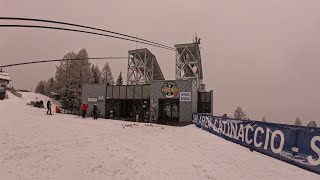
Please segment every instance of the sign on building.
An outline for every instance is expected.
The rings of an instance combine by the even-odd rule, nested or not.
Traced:
[[[173,98],[178,94],[179,90],[177,84],[174,82],[172,82],[168,81],[170,82],[165,82],[162,87],[161,91],[163,96],[167,98]]]
[[[97,102],[98,101],[97,98],[95,98],[89,97],[88,100],[88,102]]]
[[[98,99],[99,102],[103,102],[104,98],[104,96],[99,96]]]
[[[180,92],[180,101],[191,101],[191,92]]]

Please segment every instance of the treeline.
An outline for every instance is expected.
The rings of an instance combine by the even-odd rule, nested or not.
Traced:
[[[234,119],[245,120],[250,120],[246,113],[244,111],[239,105],[234,111],[233,116],[234,117],[230,117]],[[301,126],[303,126],[302,122],[298,116],[294,122],[294,125]],[[317,127],[317,125],[315,121],[312,121],[307,124],[307,127]],[[265,116],[263,116],[261,121],[263,122],[267,122],[267,120]],[[225,115],[222,115],[222,117],[229,118],[227,114],[223,114]]]
[[[70,52],[63,56],[62,60],[58,66],[56,66],[56,71],[54,76],[45,81],[40,81],[37,85],[35,91],[37,93],[43,94],[47,96],[55,96],[59,100],[61,104],[61,108],[68,110],[78,110],[82,104],[81,100],[82,94],[82,88],[83,84],[86,84],[93,83],[91,84],[108,83],[111,85],[115,84],[111,69],[107,62],[103,67],[101,71],[97,65],[93,65],[88,61],[89,56],[86,49],[81,49],[78,53]],[[80,59],[82,60],[73,61],[69,59]],[[120,78],[122,79],[121,73]]]

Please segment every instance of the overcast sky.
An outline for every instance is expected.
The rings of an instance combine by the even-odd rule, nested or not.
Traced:
[[[0,0],[0,16],[6,16],[38,18],[81,24],[121,32],[172,46],[175,44],[192,42],[192,38],[195,32],[202,38],[202,47],[201,51],[204,75],[204,81],[207,85],[207,89],[214,89],[214,111],[216,115],[231,114],[237,106],[241,106],[250,118],[261,120],[264,114],[269,121],[287,123],[293,123],[298,115],[305,124],[313,119],[320,124],[320,34],[320,1],[316,0],[240,0],[196,0],[107,0],[92,0],[88,1],[72,0],[57,0],[53,1],[37,0],[24,1],[18,0]],[[90,57],[117,56],[127,56],[127,51],[136,48],[136,44],[126,41],[78,33],[38,29],[0,28],[0,64],[6,64],[34,60],[52,59],[61,58],[69,51],[78,51],[82,48],[86,48]],[[56,63],[6,68],[12,77],[12,84],[17,88],[30,89],[35,87],[38,81],[45,80],[54,75]],[[166,79],[174,79],[175,53],[170,51],[138,44],[138,48],[147,47],[155,54],[161,67]],[[121,71],[126,74],[126,60],[110,61],[115,78]],[[101,66],[107,61],[90,61]],[[11,23],[0,20],[0,24]]]

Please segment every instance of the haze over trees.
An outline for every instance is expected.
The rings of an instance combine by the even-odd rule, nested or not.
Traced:
[[[262,120],[260,121],[264,122],[267,122],[266,117],[267,116],[263,116]]]
[[[69,52],[63,56],[62,60],[56,68],[55,76],[50,78],[46,81],[40,81],[37,85],[35,91],[37,93],[43,94],[47,96],[53,95],[53,94],[57,95],[63,109],[74,111],[79,109],[82,103],[81,101],[82,95],[82,88],[83,84],[87,84],[92,83],[92,84],[107,83],[113,84],[113,78],[112,74],[111,69],[108,63],[104,66],[102,71],[102,73],[97,65],[93,65],[88,61],[89,56],[86,49],[82,49],[77,53],[73,52]],[[80,59],[82,60],[73,61],[69,59]]]
[[[108,62],[107,62],[102,69],[102,72],[101,77],[102,83],[107,83],[107,84],[109,83],[110,85],[114,85],[114,80],[111,69]]]
[[[247,115],[246,114],[240,106],[238,106],[235,110],[233,114],[233,117],[234,119],[245,120],[247,119]]]
[[[317,125],[315,121],[312,121],[308,123],[307,127],[317,127]]]

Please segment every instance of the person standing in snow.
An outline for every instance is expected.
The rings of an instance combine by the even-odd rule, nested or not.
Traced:
[[[85,101],[82,106],[82,117],[85,118],[87,113],[88,106]]]
[[[97,104],[94,104],[93,109],[93,116],[96,121],[97,118],[97,113],[98,109]]]
[[[51,103],[49,99],[47,102],[47,113],[48,115],[52,115],[51,108]]]

